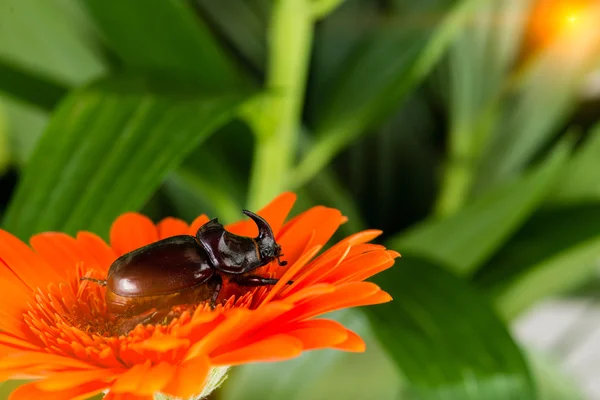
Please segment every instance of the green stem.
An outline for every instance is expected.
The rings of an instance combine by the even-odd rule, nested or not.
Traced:
[[[256,135],[256,143],[252,169],[248,203],[251,209],[260,208],[282,191],[288,188],[290,171],[295,153],[297,138],[300,128],[300,122],[313,34],[313,25],[312,8],[309,0],[276,0],[274,4],[269,34],[270,42],[267,82],[268,95],[249,105],[246,110],[246,116]]]

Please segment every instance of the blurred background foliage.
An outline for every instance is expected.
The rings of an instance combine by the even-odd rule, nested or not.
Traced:
[[[106,237],[112,219],[126,210],[141,210],[157,219],[171,214],[189,220],[203,212],[227,221],[238,219],[241,207],[257,208],[285,189],[299,192],[297,211],[318,203],[340,208],[350,219],[338,236],[368,227],[386,230],[382,242],[404,254],[394,268],[376,279],[396,299],[390,304],[332,315],[366,337],[369,351],[361,355],[319,351],[285,363],[250,365],[234,369],[214,399],[576,399],[582,396],[549,355],[536,353],[515,342],[510,327],[516,317],[545,298],[596,289],[597,261],[600,254],[600,83],[600,5],[592,0],[156,0],[109,2],[102,0],[1,0],[0,5],[0,207],[3,227],[25,239],[35,232],[92,230]],[[5,397],[18,381],[0,385]]]

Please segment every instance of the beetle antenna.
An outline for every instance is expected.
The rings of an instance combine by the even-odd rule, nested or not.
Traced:
[[[102,280],[89,277],[83,277],[79,279],[81,280],[79,281],[90,281],[95,283],[101,286],[106,286],[107,284],[107,280]]]
[[[277,256],[277,261],[279,266],[285,266],[289,263],[286,261],[282,261],[281,258],[283,255],[284,254],[279,254],[281,255]]]

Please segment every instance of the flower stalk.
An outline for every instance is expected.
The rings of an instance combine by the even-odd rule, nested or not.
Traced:
[[[260,207],[286,188],[294,157],[300,123],[312,43],[314,19],[310,0],[276,0],[273,5],[269,36],[271,38],[267,71],[267,95],[250,104],[244,111],[248,121],[256,134],[256,141],[249,193],[249,208]]]

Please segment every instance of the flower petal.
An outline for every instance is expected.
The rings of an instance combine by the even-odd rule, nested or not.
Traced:
[[[342,325],[335,321],[322,319],[318,319],[299,322],[291,326],[289,330],[284,333],[294,337],[302,342],[303,350],[308,350],[331,347],[345,342],[348,337],[347,329]]]
[[[110,238],[111,246],[119,256],[154,242],[158,240],[158,232],[152,221],[147,217],[137,213],[130,212],[122,215],[113,223],[110,233]]]
[[[35,251],[53,270],[56,275],[61,280],[65,280],[70,273],[74,272],[77,265],[82,263],[88,268],[100,269],[100,265],[95,257],[81,248],[78,242],[73,238],[65,234],[56,232],[47,232],[32,236],[30,240],[30,244]]]
[[[318,245],[322,246],[328,241],[338,228],[341,223],[342,216],[340,211],[335,209],[318,206],[312,208],[301,214],[293,222],[287,223],[278,238],[278,243],[280,244],[285,255],[284,259],[291,263],[296,261],[307,247],[312,247]],[[310,243],[307,242],[310,238]]]
[[[362,338],[352,331],[347,329],[346,331],[347,337],[345,341],[341,343],[334,345],[333,348],[346,351],[353,352],[363,352],[366,350],[366,346]]]
[[[0,229],[0,260],[16,275],[20,278],[20,280],[32,290],[39,288],[45,288],[49,282],[56,281],[59,276],[30,248],[24,243],[6,231]]]
[[[157,224],[158,233],[159,239],[163,239],[175,236],[182,235],[187,235],[189,228],[188,224],[184,221],[176,218],[169,217],[164,219]]]
[[[110,266],[117,257],[115,251],[110,247],[98,236],[90,232],[78,232],[76,239],[82,249],[95,258],[102,271],[103,272],[107,272]]]
[[[201,393],[205,385],[205,381],[211,366],[207,357],[201,356],[184,362],[180,364],[171,380],[160,392],[179,398],[187,398]]]
[[[279,361],[296,357],[302,353],[302,342],[293,336],[283,335],[276,335],[234,350],[226,353],[221,354],[211,357],[211,364],[218,366],[232,366],[251,362],[266,361]]]
[[[105,387],[109,386],[109,382],[115,378],[120,371],[107,369],[91,369],[89,370],[58,372],[50,375],[46,378],[37,382],[37,387],[41,390],[49,392],[63,391],[93,382],[104,382]]]
[[[145,384],[138,388],[138,393],[144,395],[152,396],[154,393],[162,391],[165,386],[170,382],[177,371],[177,366],[169,364],[165,362],[161,362],[150,369],[145,375]]]
[[[277,236],[284,222],[292,208],[296,200],[296,194],[289,192],[285,192],[278,196],[267,205],[256,213],[268,222],[275,236]],[[252,220],[244,220],[226,226],[227,230],[233,233],[244,236],[256,236],[258,233],[257,227]]]
[[[37,346],[24,339],[14,336],[9,333],[5,332],[0,332],[0,345],[5,346],[11,347],[15,350],[23,350],[40,351],[41,349]]]
[[[117,378],[111,387],[109,392],[116,393],[136,393],[138,389],[144,385],[145,381],[145,374],[149,371],[151,366],[150,361],[146,361],[145,363],[135,365],[119,376]]]
[[[8,398],[10,400],[27,400],[36,399],[53,400],[78,399],[87,398],[103,391],[106,386],[106,384],[102,382],[93,382],[63,391],[51,392],[44,391],[38,388],[38,382],[32,382],[19,387],[10,394]]]

